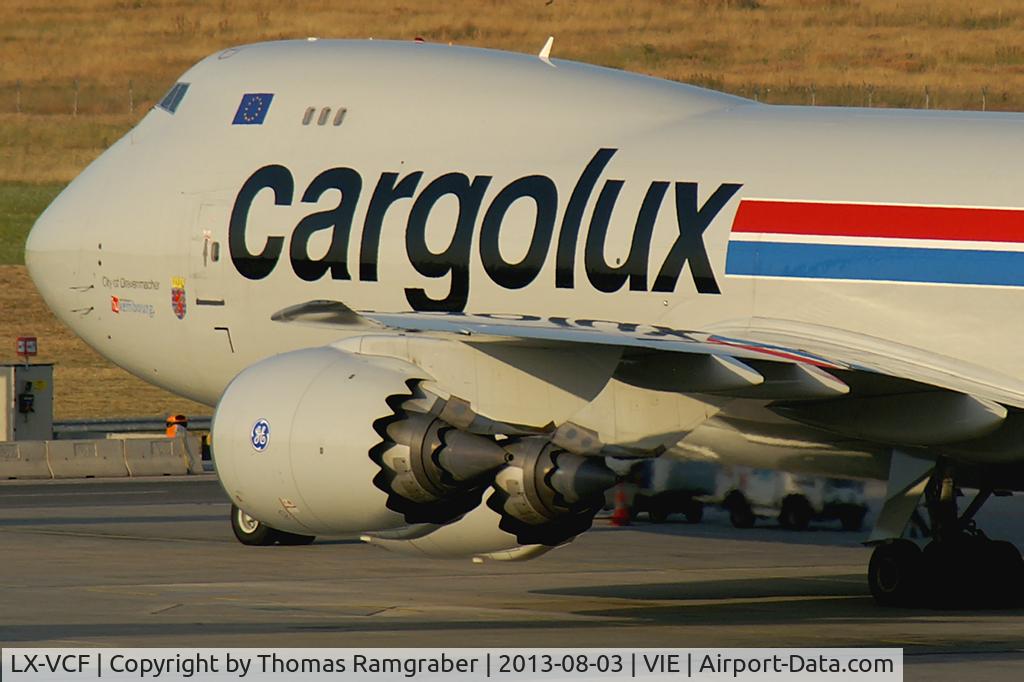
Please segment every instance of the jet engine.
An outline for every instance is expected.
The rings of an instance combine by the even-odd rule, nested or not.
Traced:
[[[304,535],[386,531],[418,537],[433,529],[449,527],[448,535],[463,536],[459,529],[472,527],[465,550],[474,554],[515,549],[520,546],[561,544],[587,528],[603,501],[603,491],[617,480],[601,459],[563,452],[541,436],[502,439],[461,430],[439,418],[446,403],[423,387],[432,378],[412,363],[387,357],[361,355],[329,346],[280,354],[249,367],[235,378],[221,398],[213,422],[213,455],[222,484],[234,503],[248,515],[277,530]],[[446,543],[452,555],[460,555],[460,542]]]
[[[589,528],[596,513],[604,504],[603,491],[616,482],[616,475],[598,458],[581,456],[559,450],[543,437],[532,437],[503,443],[508,453],[506,466],[498,472],[484,503],[452,523],[442,526],[413,528],[403,532],[389,532],[364,535],[362,540],[395,552],[439,558],[468,557],[504,560],[522,560],[537,557],[552,547],[564,543]]]
[[[487,505],[501,516],[500,529],[515,536],[521,545],[558,545],[588,529],[597,511],[603,506],[605,490],[615,484],[617,477],[599,458],[582,456],[560,450],[545,438],[534,437],[509,442],[505,447],[509,454],[508,465],[497,473],[494,484],[495,492],[487,499]]]

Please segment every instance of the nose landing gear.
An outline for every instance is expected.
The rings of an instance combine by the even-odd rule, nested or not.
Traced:
[[[231,511],[231,519],[232,529],[236,538],[242,544],[250,546],[269,546],[274,544],[287,545],[309,545],[315,540],[314,536],[301,535],[287,532],[272,528],[251,516],[243,510],[232,504]]]

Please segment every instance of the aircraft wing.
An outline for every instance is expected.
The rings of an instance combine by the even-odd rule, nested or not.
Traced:
[[[939,454],[958,464],[963,481],[990,464],[1019,463],[1024,457],[1024,384],[987,369],[881,339],[832,328],[760,317],[703,330],[683,330],[657,325],[510,314],[354,311],[340,302],[320,300],[289,307],[272,316],[278,322],[325,325],[342,331],[403,332],[448,338],[469,344],[523,344],[536,348],[557,350],[584,343],[620,349],[614,379],[645,389],[737,399],[721,406],[719,414],[684,440],[699,452],[710,448],[788,448],[821,445],[814,457],[856,459],[866,462],[864,472],[878,470],[873,448],[889,454],[888,491],[871,542],[899,536],[920,498]],[[858,467],[847,460],[843,468],[848,474]],[[807,451],[797,450],[796,459],[803,462]],[[764,418],[768,410],[781,423]]]
[[[285,308],[272,316],[273,321],[328,326],[347,329],[385,329],[453,336],[464,342],[521,342],[541,346],[581,343],[615,346],[634,349],[753,359],[783,360],[836,369],[849,369],[848,364],[831,362],[824,357],[772,345],[755,343],[704,332],[674,329],[664,326],[595,320],[571,320],[567,318],[544,318],[526,315],[454,313],[442,312],[396,312],[354,311],[338,301],[316,300]]]
[[[929,389],[959,393],[1011,407],[1024,408],[1024,383],[957,359],[929,354],[878,338],[825,327],[756,317],[739,325],[721,325],[709,330],[681,330],[659,325],[494,313],[353,311],[340,301],[316,300],[285,308],[272,316],[275,321],[331,326],[341,328],[387,329],[450,336],[468,343],[516,342],[539,346],[556,346],[579,343],[623,347],[629,359],[646,356],[653,362],[668,362],[667,356],[655,359],[660,354],[686,354],[712,357],[738,368],[746,362],[796,365],[830,386],[825,395],[835,397],[850,393],[848,383],[858,387],[854,394],[881,395],[907,393]],[[773,376],[750,386],[781,382]],[[708,392],[725,392],[712,387]]]

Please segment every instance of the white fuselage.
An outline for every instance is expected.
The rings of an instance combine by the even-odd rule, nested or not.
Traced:
[[[71,184],[35,225],[27,246],[27,263],[50,308],[100,353],[149,382],[212,405],[237,372],[268,355],[339,340],[339,331],[271,322],[273,312],[313,299],[340,300],[355,311],[444,310],[652,324],[705,331],[744,329],[760,318],[838,330],[980,367],[1008,387],[1023,379],[1021,289],[1013,275],[984,281],[912,281],[884,272],[864,278],[804,270],[796,275],[759,269],[758,237],[747,238],[748,271],[726,273],[730,238],[741,202],[754,200],[919,206],[1014,208],[1020,204],[1024,117],[1017,115],[894,111],[768,106],[683,85],[584,65],[465,48],[384,42],[300,41],[242,47],[209,57],[180,78],[189,85],[174,114],[157,107]],[[245,94],[273,94],[259,124],[234,124]],[[988,242],[966,230],[955,247],[972,256]],[[869,252],[838,259],[876,258]]]

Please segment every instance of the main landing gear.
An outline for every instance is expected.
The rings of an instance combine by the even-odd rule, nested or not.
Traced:
[[[990,539],[976,527],[973,517],[992,494],[991,489],[980,491],[961,515],[958,511],[953,477],[938,467],[924,490],[930,526],[915,512],[914,522],[930,538],[922,550],[916,542],[902,538],[888,541],[876,547],[870,559],[868,578],[870,590],[877,603],[886,606],[922,606],[936,608],[1008,607],[1024,605],[1024,559],[1012,543]]]
[[[287,532],[272,528],[254,518],[233,504],[231,510],[231,525],[235,536],[242,544],[252,546],[267,546],[275,544],[286,545],[308,545],[314,541],[315,537]]]

